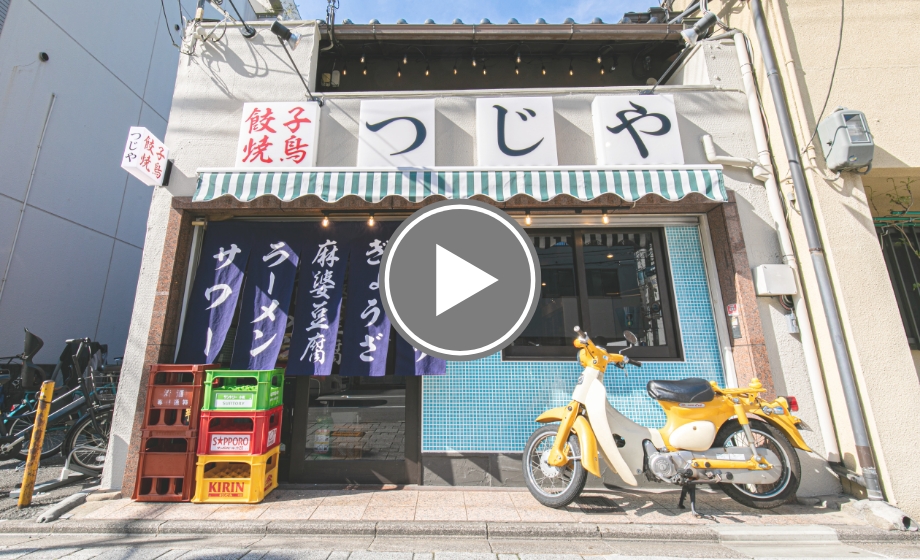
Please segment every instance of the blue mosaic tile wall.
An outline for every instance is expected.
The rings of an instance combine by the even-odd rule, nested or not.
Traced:
[[[469,451],[504,452],[521,452],[529,436],[538,425],[532,420],[546,409],[567,404],[582,368],[575,362],[574,358],[566,362],[502,362],[500,354],[469,362],[448,362],[447,375],[426,377],[423,382],[423,411],[422,446],[424,452]],[[653,363],[645,360],[642,368],[629,368],[627,377],[621,370],[610,368],[604,380],[611,404],[633,420],[647,426],[662,427],[666,420],[659,405],[647,396],[645,388],[649,379],[676,379],[698,377],[724,383],[724,377],[720,349],[715,327],[698,228],[694,227],[669,227],[665,229],[685,361]]]

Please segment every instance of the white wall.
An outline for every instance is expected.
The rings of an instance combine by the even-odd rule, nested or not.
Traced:
[[[111,358],[123,355],[140,264],[152,191],[118,167],[129,126],[143,125],[162,138],[169,115],[178,57],[167,30],[178,40],[179,11],[176,2],[167,2],[168,28],[159,2],[152,0],[122,0],[114,3],[97,0],[16,0],[12,2],[0,35],[0,194],[0,275],[12,255],[8,277],[0,295],[0,356],[21,352],[24,327],[46,340],[46,348],[36,356],[37,363],[54,363],[65,338],[89,336],[109,345]],[[47,131],[37,160],[37,146],[47,116]],[[189,15],[194,13],[194,0],[183,0]],[[46,52],[51,60],[41,63],[37,53]],[[48,114],[52,94],[55,100],[52,113]]]

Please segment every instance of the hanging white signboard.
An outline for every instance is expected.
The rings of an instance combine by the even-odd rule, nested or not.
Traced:
[[[148,186],[162,186],[167,176],[167,171],[169,151],[163,143],[147,129],[143,127],[131,127],[121,163],[121,167]]]
[[[426,168],[435,166],[435,100],[396,99],[392,100],[362,100],[360,108],[357,164],[359,167]]]
[[[635,165],[683,164],[684,160],[673,95],[616,95],[612,96],[597,96],[592,104],[597,165]]]
[[[312,167],[316,164],[320,111],[319,104],[312,102],[261,102],[259,103],[245,103],[243,107],[238,147],[235,160],[237,167]]]
[[[554,119],[553,101],[551,97],[534,97],[516,98],[506,97],[504,98],[478,98],[476,105],[476,125],[478,165],[482,167],[499,166],[526,166],[541,167],[558,165]]]

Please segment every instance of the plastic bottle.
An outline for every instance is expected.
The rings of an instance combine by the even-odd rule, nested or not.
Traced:
[[[331,434],[333,427],[333,421],[329,412],[328,403],[325,403],[322,411],[316,421],[317,427],[314,436],[314,453],[318,455],[329,455],[331,451]]]

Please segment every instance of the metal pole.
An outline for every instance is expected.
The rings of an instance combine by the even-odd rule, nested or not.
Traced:
[[[837,305],[829,275],[823,247],[817,227],[813,205],[799,158],[799,148],[790,122],[789,111],[766,25],[761,0],[751,0],[750,5],[777,115],[796,196],[799,205],[820,294],[832,341],[833,351],[840,375],[842,386],[855,441],[858,460],[863,472],[868,497],[872,500],[882,500],[883,498],[869,440],[868,433],[844,335]]]
[[[36,410],[36,415],[29,448],[21,487],[18,502],[18,508],[23,508],[31,505],[32,498],[37,472],[39,465],[50,407],[55,383],[51,381],[44,381],[41,387]]]

